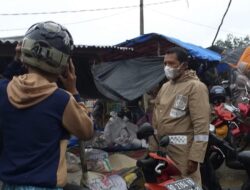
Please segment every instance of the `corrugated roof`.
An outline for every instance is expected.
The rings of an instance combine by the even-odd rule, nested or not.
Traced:
[[[104,49],[116,49],[124,51],[133,51],[133,48],[131,47],[123,47],[119,46],[103,45],[75,45],[75,48],[83,48],[87,49],[89,48]]]
[[[76,45],[78,44],[74,45],[76,47],[74,48],[85,49],[112,49],[124,51],[133,51],[133,48],[131,47],[112,46],[110,45]],[[13,45],[17,43],[22,40],[24,36],[11,36],[13,37],[8,37],[0,38],[0,44],[13,44]]]
[[[0,43],[5,44],[3,43],[15,44],[24,38],[22,37],[24,36],[15,36],[11,37],[6,37],[0,38]]]

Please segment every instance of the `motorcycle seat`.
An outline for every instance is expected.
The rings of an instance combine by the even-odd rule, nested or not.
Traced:
[[[239,152],[238,155],[238,160],[244,164],[244,166],[247,166],[247,168],[250,168],[250,151],[241,151],[243,152]]]

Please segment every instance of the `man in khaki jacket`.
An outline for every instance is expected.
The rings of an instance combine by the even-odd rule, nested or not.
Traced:
[[[168,134],[170,138],[170,144],[167,149],[168,151],[168,155],[174,160],[182,175],[179,177],[191,177],[195,182],[201,186],[201,180],[199,168],[199,163],[203,163],[208,141],[209,125],[210,111],[207,87],[199,80],[194,71],[188,69],[188,61],[187,63],[188,56],[185,50],[181,48],[175,47],[169,49],[165,55],[164,62],[165,67],[164,69],[166,77],[170,80],[164,84],[160,90],[156,98],[153,116],[153,126],[156,130],[158,139]],[[157,146],[154,140],[150,139],[150,150],[156,150]]]

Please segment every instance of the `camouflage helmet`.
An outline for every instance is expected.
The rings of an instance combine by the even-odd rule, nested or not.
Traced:
[[[25,35],[22,43],[21,52],[21,60],[28,65],[30,65],[48,73],[57,74],[61,74],[65,69],[68,63],[69,58],[71,53],[73,49],[73,40],[71,35],[67,29],[61,25],[57,23],[50,21],[45,22],[37,23],[29,28]]]

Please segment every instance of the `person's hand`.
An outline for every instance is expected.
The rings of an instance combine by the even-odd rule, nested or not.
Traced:
[[[74,95],[78,94],[78,92],[76,86],[76,78],[75,69],[72,59],[71,60],[70,58],[69,63],[67,66],[64,74],[59,76],[59,78],[61,81],[65,89],[66,90],[70,92],[70,93]]]
[[[195,172],[198,168],[198,162],[192,161],[193,160],[188,160],[187,174],[191,174]]]

